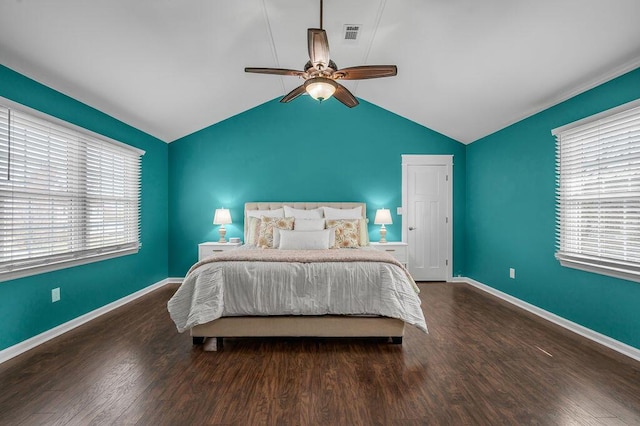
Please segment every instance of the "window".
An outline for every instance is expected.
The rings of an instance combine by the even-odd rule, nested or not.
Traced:
[[[8,179],[8,153],[9,155],[8,146],[9,146],[8,142],[9,130],[8,126],[9,120],[9,112],[8,108],[0,106],[0,181]]]
[[[144,152],[118,142],[108,140],[51,117],[41,118],[42,114],[25,112],[0,106],[0,281],[136,252],[139,248],[140,160]]]
[[[640,100],[639,100],[551,131],[557,138],[557,200],[558,204],[557,219],[557,257],[562,265],[632,280],[640,282]]]

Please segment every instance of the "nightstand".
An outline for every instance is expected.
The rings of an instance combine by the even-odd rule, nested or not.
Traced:
[[[370,245],[377,250],[384,251],[389,253],[407,268],[408,268],[408,244],[403,242],[386,242],[388,243],[371,242]]]
[[[228,243],[210,242],[203,242],[198,245],[198,259],[199,261],[217,252],[221,252],[231,250],[240,247],[242,243],[234,243],[226,242]]]

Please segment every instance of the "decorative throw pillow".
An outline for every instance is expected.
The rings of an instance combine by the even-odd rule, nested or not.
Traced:
[[[280,240],[281,232],[279,231],[285,231],[287,230],[282,230],[276,227],[274,227],[273,230],[273,248],[279,248],[280,244]]]
[[[251,245],[255,245],[256,243],[258,233],[260,228],[261,220],[260,218],[252,217],[248,217],[247,234],[245,238],[246,244]]]
[[[368,231],[367,219],[363,218],[364,219],[360,219],[360,225],[359,223],[360,231],[359,245],[365,247],[363,246],[368,246],[370,243]]]
[[[329,248],[335,246],[335,232],[334,228],[329,229],[325,229],[325,223],[324,219],[295,219],[294,224],[294,231],[299,231],[303,232],[312,231],[320,231],[324,230],[331,231],[330,233]],[[273,248],[280,248],[280,241],[281,233],[279,228],[275,227],[273,229]],[[291,231],[283,230],[282,231],[289,232]],[[301,222],[303,223],[301,227]]]
[[[261,219],[260,229],[256,241],[256,245],[261,248],[273,248],[273,231],[274,227],[281,229],[290,230],[294,229],[293,228],[295,218],[291,217],[280,218],[274,217],[269,217],[263,216]]]
[[[335,228],[328,228],[326,229],[330,231],[329,238],[329,248],[335,248],[335,239],[336,237]]]
[[[330,228],[324,229],[322,230],[329,231],[329,243],[328,248],[336,248],[335,245],[335,228]],[[275,228],[274,229],[274,248],[280,248],[280,239],[281,233],[279,229]],[[295,224],[294,225],[294,231],[296,231]],[[307,231],[299,231],[302,232],[309,232]]]
[[[330,241],[330,230],[326,229],[317,231],[300,231],[278,230],[274,228],[274,232],[280,234],[280,243],[278,248],[282,250],[311,250],[328,249]]]
[[[335,244],[332,248],[355,248],[359,247],[360,233],[360,220],[354,219],[352,220],[327,220],[326,223],[327,228],[335,228]]]

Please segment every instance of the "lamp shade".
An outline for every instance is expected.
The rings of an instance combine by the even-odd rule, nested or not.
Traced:
[[[337,84],[331,79],[326,78],[322,77],[315,77],[307,80],[304,84],[305,89],[310,96],[315,99],[321,101],[329,99],[335,92],[337,88]]]
[[[391,214],[389,209],[382,208],[384,209],[378,209],[376,212],[375,218],[374,220],[374,224],[381,225],[388,225],[393,223],[392,220]]]
[[[233,222],[232,221],[229,209],[221,208],[220,209],[216,209],[215,212],[213,222],[214,225],[221,225],[230,224]]]

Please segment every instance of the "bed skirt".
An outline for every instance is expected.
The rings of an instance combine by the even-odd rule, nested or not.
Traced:
[[[227,337],[383,337],[392,338],[393,343],[402,343],[405,322],[399,319],[383,317],[349,316],[325,315],[321,316],[259,316],[237,317],[223,317],[207,323],[195,326],[191,330],[194,344],[202,343],[205,337],[216,337],[218,349],[222,347],[222,338]]]

